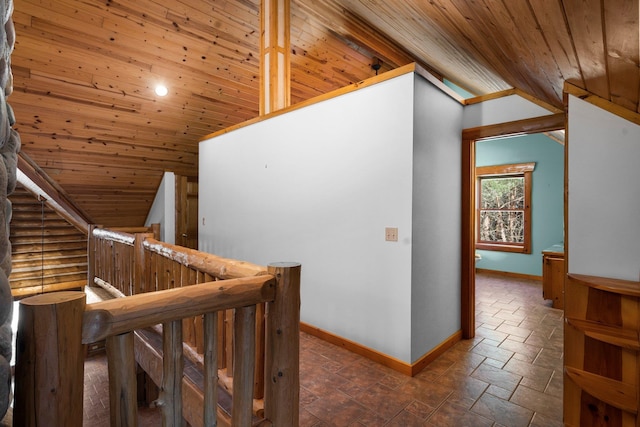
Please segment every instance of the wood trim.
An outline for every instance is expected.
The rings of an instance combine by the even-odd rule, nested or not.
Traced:
[[[563,113],[563,110],[553,105],[539,99],[521,90],[522,89],[515,88],[515,93],[525,99],[541,107],[548,110],[553,113]]]
[[[478,104],[489,100],[498,99],[516,94],[516,90],[513,88],[512,88],[488,94],[481,95],[471,98],[465,99],[465,104],[468,105]]]
[[[531,254],[531,250],[532,230],[532,210],[531,206],[532,202],[532,171],[527,171],[524,173],[525,187],[525,199],[526,203],[524,211],[524,240],[523,253]]]
[[[527,120],[517,121],[502,124],[466,129],[462,133],[462,165],[461,170],[462,178],[461,225],[462,223],[461,240],[461,325],[463,338],[473,338],[475,334],[475,198],[475,144],[476,140],[499,136],[533,133],[537,133],[566,128],[566,114],[560,113]],[[566,179],[567,145],[565,145],[565,230],[567,230]]]
[[[530,254],[530,249],[528,249],[526,245],[519,245],[508,243],[504,243],[496,242],[494,243],[476,242],[476,249],[480,250],[505,252],[518,253]],[[475,217],[478,217],[477,213]],[[530,234],[529,232],[525,234]]]
[[[525,200],[526,204],[522,210],[524,215],[524,241],[522,244],[507,242],[489,242],[480,240],[480,207],[478,206],[475,211],[476,227],[476,249],[531,254],[531,231],[532,227],[531,216],[532,180],[532,173],[535,168],[535,162],[529,163],[498,165],[476,167],[475,171],[478,188],[481,184],[479,178],[509,175],[523,176],[524,180]]]
[[[638,125],[640,125],[640,113],[635,112],[620,105],[615,104],[610,101],[567,82],[564,83],[564,93],[567,94],[572,95],[622,118]]]
[[[541,133],[565,128],[565,113],[557,113],[533,118],[485,126],[464,129],[462,134],[464,139],[473,140],[478,140],[503,136],[518,135],[534,133]]]
[[[476,268],[476,273],[489,274],[502,276],[521,279],[526,279],[540,281],[544,280],[542,276],[532,275],[522,273],[502,271],[498,270],[492,270],[488,269]]]
[[[471,105],[480,103],[491,100],[498,99],[509,96],[516,95],[529,101],[553,113],[562,113],[562,110],[531,95],[517,88],[512,88],[484,95],[480,95],[472,98],[465,99],[465,105]]]
[[[302,322],[300,324],[300,331],[316,337],[357,354],[406,375],[412,375],[411,364],[392,357],[360,344],[309,324]]]
[[[489,175],[500,175],[515,174],[519,174],[527,172],[532,172],[535,168],[536,162],[531,162],[529,163],[511,164],[486,166],[476,167],[476,175],[486,176]]]
[[[448,86],[441,80],[436,77],[426,69],[420,65],[416,63],[414,72],[424,78],[435,86],[450,97],[455,100],[459,102],[460,104],[465,105],[465,98]]]
[[[371,360],[382,365],[409,376],[414,376],[421,371],[430,363],[450,348],[462,338],[462,330],[458,331],[424,355],[412,364],[400,360],[355,342],[309,324],[302,322],[300,324],[300,331],[316,337]]]
[[[200,142],[258,123],[262,121],[312,105],[377,84],[410,73],[416,73],[428,80],[442,90],[443,83],[438,84],[434,83],[437,79],[429,76],[429,72],[415,63],[411,63],[381,74],[360,81],[333,91],[314,97],[296,104],[246,121],[209,134],[200,139]],[[452,96],[451,89],[444,92],[460,103],[459,97]]]
[[[461,214],[461,326],[463,338],[468,339],[475,337],[475,212],[476,177],[475,172],[475,141],[463,138],[462,145],[462,179],[461,183],[462,189]]]
[[[411,365],[411,376],[414,376],[423,370],[427,366],[445,352],[462,339],[462,330],[459,330],[444,341],[439,344],[430,351],[424,355]]]

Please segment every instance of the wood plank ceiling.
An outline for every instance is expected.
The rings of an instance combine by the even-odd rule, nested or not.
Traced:
[[[197,175],[198,142],[204,135],[258,116],[259,0],[15,0],[16,47],[12,57],[14,90],[8,100],[14,110],[23,144],[22,152],[51,177],[92,222],[112,226],[135,226],[143,224],[164,170],[191,177]],[[292,0],[292,104],[375,75],[371,67],[374,57],[382,61],[381,73],[416,60],[440,78],[446,78],[477,95],[514,87],[560,108],[564,80],[635,112],[640,111],[639,20],[638,0]],[[154,95],[154,86],[162,81],[170,90],[164,99]]]

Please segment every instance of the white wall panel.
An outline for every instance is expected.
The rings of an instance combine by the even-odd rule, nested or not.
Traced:
[[[527,119],[552,114],[552,112],[518,95],[510,95],[503,97],[484,101],[480,103],[468,105],[464,109],[463,128],[465,129],[502,123],[519,120]]]
[[[413,110],[413,74],[408,74],[236,130],[200,144],[199,229],[200,250],[263,264],[280,261],[296,261],[302,263],[302,321],[405,361],[410,361],[412,188]],[[399,242],[385,242],[385,227],[399,227]]]
[[[583,274],[636,281],[640,280],[640,167],[640,126],[599,108],[574,96],[569,96],[568,147],[569,201],[568,205],[569,225],[569,272]]]

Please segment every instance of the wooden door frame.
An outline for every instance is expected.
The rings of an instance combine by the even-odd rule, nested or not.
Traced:
[[[475,337],[475,191],[475,154],[476,150],[475,143],[484,139],[547,132],[565,128],[565,113],[558,113],[545,116],[500,124],[464,129],[462,133],[462,174],[461,239],[461,326],[463,338],[468,339]]]

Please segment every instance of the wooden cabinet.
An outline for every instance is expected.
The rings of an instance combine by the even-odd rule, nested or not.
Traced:
[[[550,248],[542,252],[543,256],[543,298],[552,300],[554,308],[564,309],[564,293],[565,263],[563,245],[555,245]]]
[[[640,373],[640,282],[573,274],[569,274],[566,283],[567,306],[565,310],[564,401],[564,426],[603,426],[636,427],[640,425],[639,405]]]

